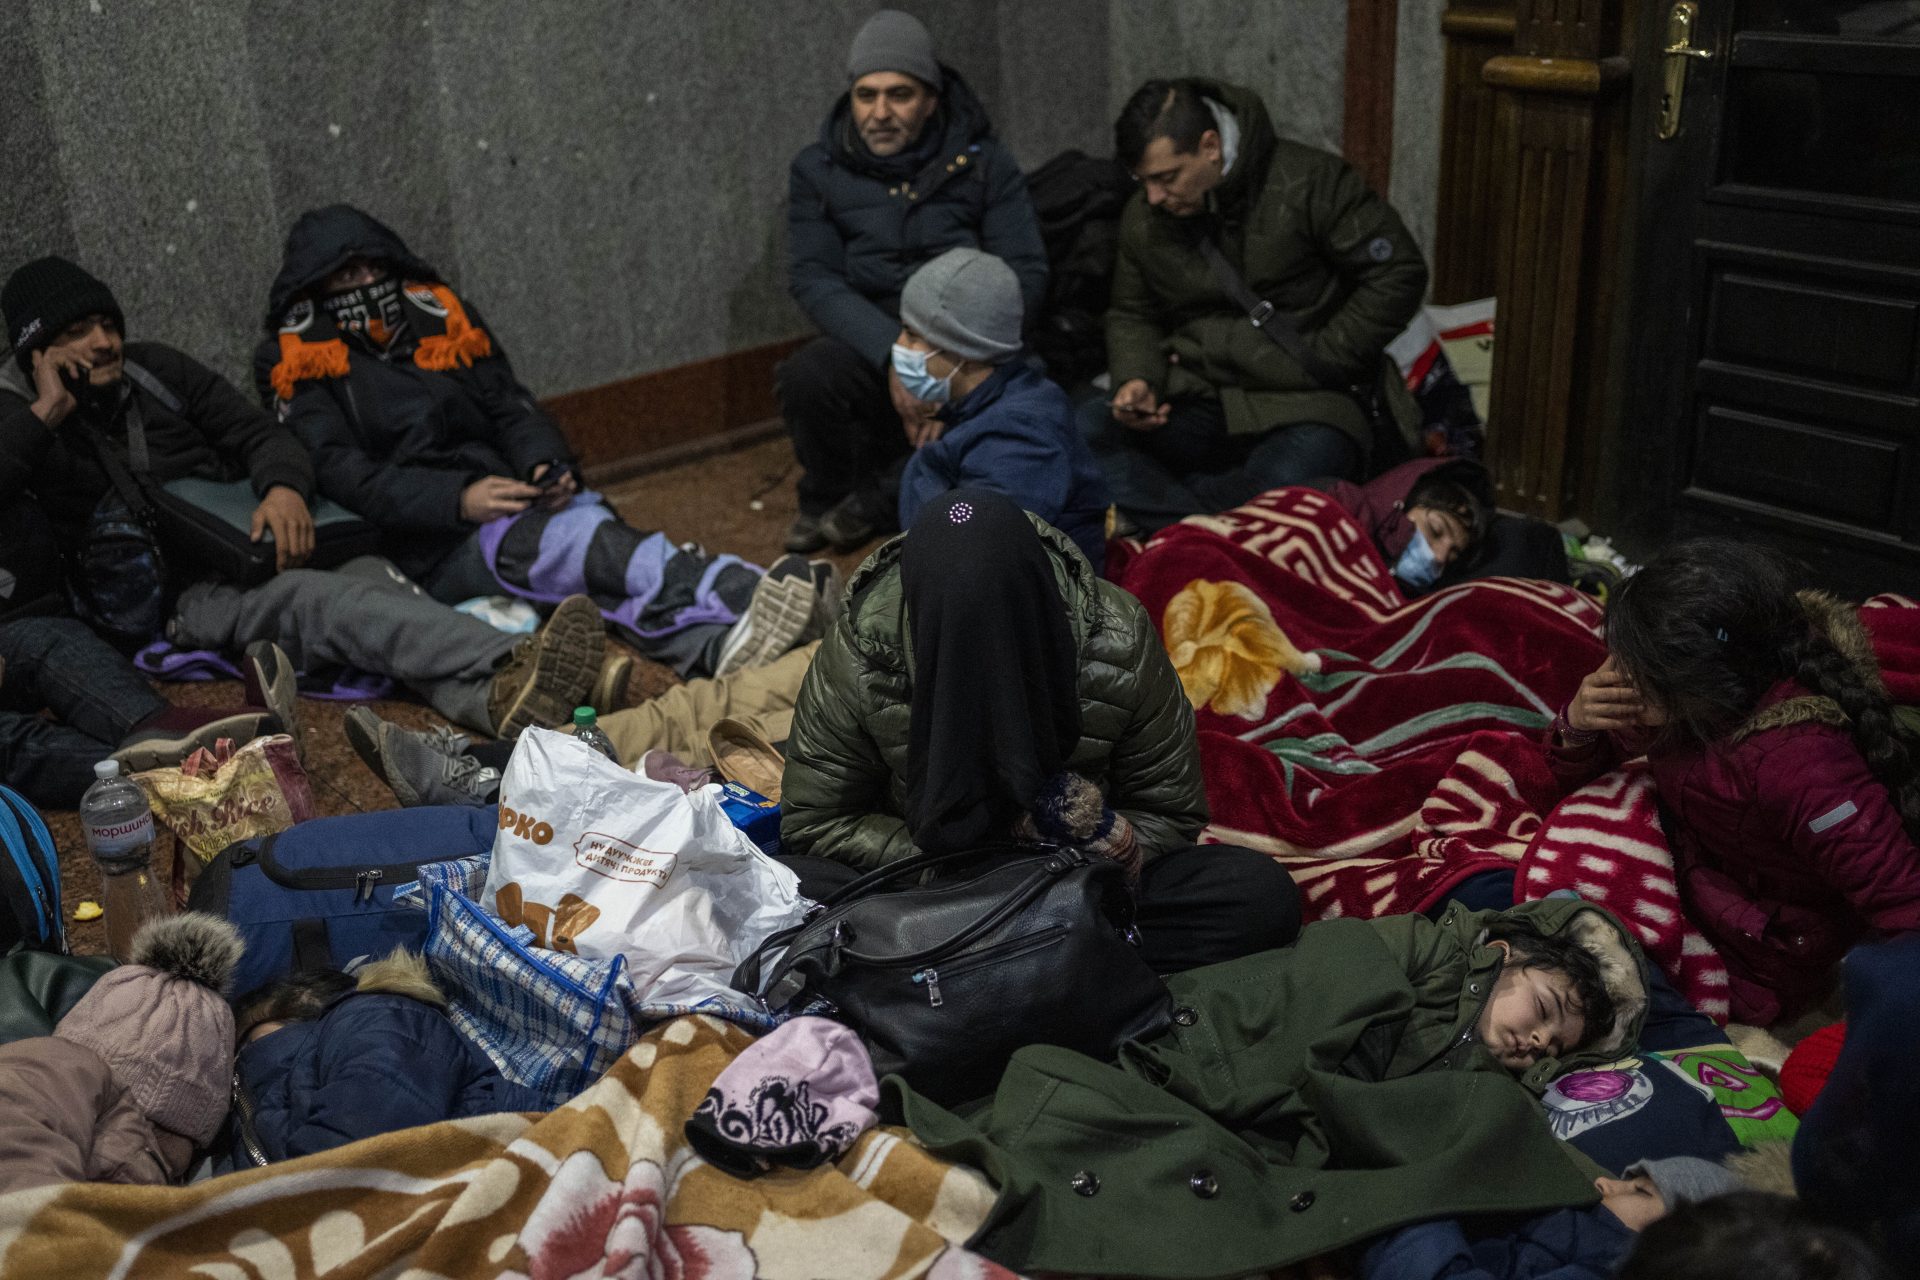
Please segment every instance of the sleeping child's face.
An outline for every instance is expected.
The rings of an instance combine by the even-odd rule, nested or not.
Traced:
[[[1643,1173],[1627,1179],[1597,1178],[1594,1186],[1602,1195],[1602,1205],[1631,1230],[1638,1232],[1665,1215],[1667,1208],[1659,1190],[1651,1177]]]
[[[1511,962],[1502,968],[1492,993],[1476,1024],[1478,1038],[1506,1068],[1519,1074],[1543,1057],[1559,1058],[1578,1048],[1584,1038],[1585,1018],[1577,1002],[1573,980],[1564,972],[1539,966],[1522,967]],[[1490,944],[1510,953],[1506,943],[1496,940]]]

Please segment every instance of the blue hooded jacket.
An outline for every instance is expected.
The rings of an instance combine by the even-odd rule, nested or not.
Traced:
[[[901,477],[898,515],[902,528],[909,528],[920,508],[943,492],[973,485],[1005,494],[1025,510],[1055,526],[1078,546],[1099,574],[1104,564],[1106,511],[1110,501],[1103,474],[1076,426],[1072,404],[1063,389],[1016,359],[1001,366],[962,399],[945,407],[940,416],[946,425],[938,439],[914,451]]]
[[[1566,1208],[1525,1219],[1509,1230],[1470,1237],[1460,1220],[1445,1220],[1416,1224],[1380,1238],[1367,1248],[1360,1267],[1361,1280],[1607,1280],[1632,1248],[1636,1235],[1609,1211],[1596,1207]]]
[[[333,1149],[359,1139],[438,1121],[516,1110],[545,1110],[500,1074],[493,1064],[455,1028],[444,1010],[445,1001],[416,957],[382,960],[362,970],[358,988],[336,999],[317,1019],[292,1023],[242,1046],[235,1061],[237,1101],[231,1153],[232,1167],[245,1169],[264,1162],[249,1150],[250,1141],[267,1163]]]

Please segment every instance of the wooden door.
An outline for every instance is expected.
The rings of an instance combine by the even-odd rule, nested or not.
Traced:
[[[1657,0],[1642,24],[1636,67],[1647,68],[1634,119],[1641,173],[1635,306],[1628,323],[1626,413],[1617,492],[1628,527],[1678,536],[1710,532],[1765,539],[1809,561],[1823,580],[1856,594],[1889,588],[1920,592],[1920,0]]]

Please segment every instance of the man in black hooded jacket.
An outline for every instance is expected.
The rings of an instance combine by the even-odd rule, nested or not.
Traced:
[[[958,73],[935,60],[930,34],[917,19],[896,10],[880,10],[860,29],[848,57],[849,90],[828,114],[818,141],[799,152],[790,169],[788,224],[790,293],[824,335],[803,346],[777,371],[778,394],[803,475],[799,483],[799,512],[786,541],[789,552],[855,547],[892,527],[899,470],[909,452],[939,435],[938,405],[909,395],[891,366],[900,292],[917,267],[953,247],[977,248],[1004,260],[1018,275],[1029,321],[1043,298],[1048,277],[1044,245],[1023,177],[1012,155],[995,140],[985,111]]]

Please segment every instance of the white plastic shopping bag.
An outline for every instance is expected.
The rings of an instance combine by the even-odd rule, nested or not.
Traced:
[[[696,1002],[717,995],[738,1001],[729,984],[733,969],[771,933],[801,922],[807,906],[793,872],[765,855],[721,812],[716,786],[684,794],[678,786],[633,774],[569,735],[531,728],[520,736],[501,783],[500,820],[482,904],[506,923],[527,925],[539,946],[592,958],[626,957],[635,993],[647,1002]]]

